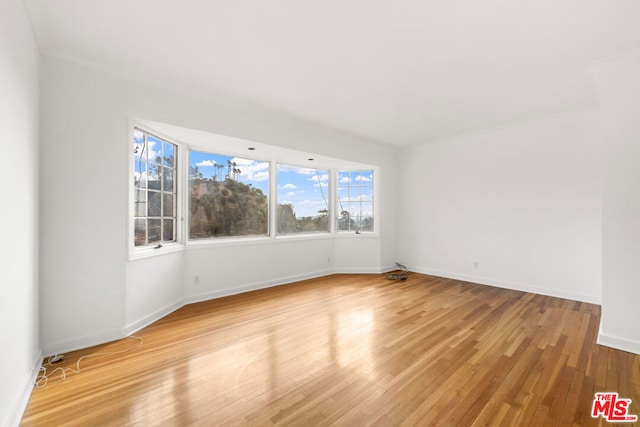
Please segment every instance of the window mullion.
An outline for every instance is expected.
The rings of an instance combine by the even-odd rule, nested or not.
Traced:
[[[145,240],[144,244],[147,245],[149,241],[149,205],[150,207],[149,198],[149,176],[148,172],[149,166],[149,150],[148,135],[144,132],[144,157],[145,171],[140,173],[145,175],[146,188],[145,189],[146,200],[145,205]]]
[[[269,210],[269,235],[274,240],[277,234],[278,214],[278,191],[277,191],[279,183],[277,179],[277,164],[275,159],[272,159],[270,163],[269,173],[270,185]]]

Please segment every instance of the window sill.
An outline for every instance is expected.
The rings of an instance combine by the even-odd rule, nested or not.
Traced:
[[[341,231],[335,233],[335,237],[338,238],[379,238],[380,236],[379,232],[363,232],[357,233],[354,231]]]
[[[253,237],[222,237],[198,240],[189,241],[186,246],[186,250],[194,250],[218,247],[239,246],[269,243],[274,240],[268,236],[255,236]]]
[[[292,240],[306,240],[327,239],[332,239],[335,235],[331,233],[327,232],[319,232],[315,233],[311,232],[309,233],[289,234],[285,234],[276,236],[275,240],[283,241]]]
[[[305,233],[303,234],[279,235],[275,237],[268,236],[252,237],[231,237],[217,238],[202,240],[191,241],[186,245],[187,250],[194,250],[220,247],[241,246],[261,244],[267,244],[280,242],[304,240],[333,239],[336,234],[326,233]]]
[[[184,245],[177,243],[165,243],[162,247],[156,248],[153,246],[149,246],[134,248],[129,257],[129,261],[133,261],[155,257],[173,253],[179,252],[184,250]]]
[[[178,252],[185,250],[196,250],[238,246],[257,245],[283,242],[291,242],[305,240],[349,239],[375,239],[380,237],[378,232],[365,232],[358,234],[354,232],[337,232],[335,233],[308,233],[279,235],[275,237],[265,236],[239,238],[237,237],[226,237],[211,239],[190,241],[186,244],[174,243],[166,243],[162,247],[157,249],[152,246],[134,248],[129,258],[129,261],[135,261]]]

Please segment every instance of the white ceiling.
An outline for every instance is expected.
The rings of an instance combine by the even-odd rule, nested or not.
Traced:
[[[201,131],[143,119],[137,119],[136,122],[141,124],[145,128],[161,137],[170,137],[175,142],[186,144],[190,150],[210,152],[214,149],[216,154],[235,156],[262,161],[272,161],[298,167],[320,169],[343,169],[348,170],[371,169],[375,166],[362,163],[330,157],[313,153],[308,153],[253,141]]]
[[[597,104],[591,73],[592,62],[640,46],[640,1],[636,0],[395,0],[179,0],[24,0],[43,54],[77,59],[111,71],[205,93],[230,96],[380,142],[400,145],[425,142]]]

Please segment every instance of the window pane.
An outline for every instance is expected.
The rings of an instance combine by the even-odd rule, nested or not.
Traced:
[[[269,162],[234,157],[195,151],[191,151],[189,160],[190,168],[190,212],[189,239],[199,239],[217,237],[268,235],[269,223],[268,211],[269,175]]]
[[[349,172],[338,172],[337,176],[338,178],[338,185],[342,186],[344,185],[348,185],[349,181]]]
[[[374,196],[373,179],[374,181],[373,171],[369,170],[363,171],[338,171],[337,200],[338,213],[336,218],[338,231],[374,231],[373,211],[374,207],[373,202]]]
[[[161,188],[165,191],[172,192],[174,191],[174,172],[173,168],[163,167],[162,179],[163,183],[163,188]]]
[[[161,227],[162,219],[148,219],[148,244],[161,241]]]
[[[148,194],[148,216],[153,217],[157,217],[161,216],[161,192],[149,191]]]
[[[373,204],[369,202],[362,202],[361,204],[360,215],[363,217],[373,217]]]
[[[147,191],[143,190],[134,190],[134,217],[143,217],[147,216]]]
[[[367,201],[372,202],[373,200],[373,187],[362,187],[361,190],[361,200],[363,201]]]
[[[374,230],[374,223],[372,215],[367,217],[363,217],[362,222],[362,227],[361,231],[373,232]]]
[[[348,202],[349,200],[349,191],[348,187],[338,187],[337,192],[338,200]]]
[[[161,188],[160,166],[155,164],[148,164],[148,189],[160,190]]]
[[[162,164],[162,149],[163,141],[156,137],[150,134],[147,134],[147,161],[154,164],[158,165]]]
[[[353,201],[359,201],[361,196],[361,188],[359,187],[351,187],[350,190],[350,200]]]
[[[362,185],[374,186],[373,185],[373,171],[362,171],[361,174],[361,179]]]
[[[138,188],[147,188],[147,164],[141,160],[134,160],[134,185]]]
[[[163,193],[163,204],[162,206],[163,216],[171,218],[175,216],[174,213],[174,199],[173,194],[169,193]]]
[[[165,142],[163,145],[164,152],[163,155],[163,164],[166,166],[173,168],[175,165],[174,159],[175,155],[175,147],[173,144]]]
[[[328,192],[329,174],[328,170],[322,170],[283,165],[278,165],[277,173],[278,183],[278,233],[283,234],[318,232],[329,232],[328,209]]]
[[[349,211],[350,207],[348,202],[342,205],[338,220],[338,230],[343,231],[350,231],[353,226],[353,220],[351,219],[351,215]]]
[[[352,219],[357,219],[360,215],[360,204],[358,203],[351,203],[350,205],[350,209],[349,213]]]
[[[145,143],[145,133],[138,129],[134,129],[134,154],[139,157],[140,156]]]
[[[146,245],[146,237],[147,219],[136,219],[134,229],[134,246]]]
[[[175,240],[174,235],[174,220],[172,219],[163,219],[163,241],[171,241]]]
[[[134,188],[134,244],[138,246],[156,243],[161,240],[168,241],[175,241],[176,207],[176,164],[177,146],[150,134],[140,129],[134,129],[134,162],[133,166],[134,178],[133,182]],[[142,217],[152,217],[147,220]]]

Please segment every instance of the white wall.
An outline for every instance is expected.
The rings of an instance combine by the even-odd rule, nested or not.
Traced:
[[[177,252],[138,260],[126,264],[125,330],[125,334],[138,330],[178,308],[183,304],[184,298],[183,274],[184,268],[184,252]]]
[[[588,110],[509,126],[438,143],[403,148],[399,158],[401,203],[398,258],[413,270],[492,285],[597,303],[601,300],[600,222],[601,218],[598,123],[597,110]]]
[[[330,238],[316,238],[309,240],[302,240],[293,238],[270,242],[266,241],[258,243],[224,245],[217,248],[190,248],[187,252],[184,282],[187,302],[194,302],[300,280],[308,278],[317,277],[333,273],[333,252],[334,240]],[[200,276],[199,284],[195,283],[194,276]]]
[[[333,272],[335,248],[343,245],[335,240],[276,242],[246,246],[225,245],[164,255],[162,261],[139,260],[127,262],[128,178],[129,160],[128,120],[133,117],[226,135],[377,166],[384,178],[380,197],[384,200],[381,215],[384,219],[380,236],[374,243],[360,238],[360,251],[367,251],[371,245],[386,249],[373,251],[362,266],[362,256],[354,260],[360,268],[378,271],[393,264],[395,251],[395,153],[391,147],[376,144],[289,117],[219,98],[183,94],[103,73],[92,68],[53,58],[43,58],[42,173],[44,177],[42,192],[42,344],[46,353],[81,347],[121,337],[121,328],[131,332],[181,304],[181,298],[191,301],[289,281],[304,276]],[[343,264],[349,265],[350,251],[338,251]],[[192,287],[194,274],[201,274],[200,286]],[[245,258],[252,260],[251,268],[246,267]]]
[[[113,110],[115,92],[109,93],[102,85],[91,79],[91,71],[61,66],[56,62],[42,58],[41,131],[41,197],[40,201],[41,247],[41,343],[46,355],[85,347],[120,337],[125,317],[125,268],[126,246],[123,231],[126,226],[126,199],[123,195],[127,180],[126,162],[126,146],[120,142],[126,135],[127,120],[122,113]]]
[[[604,62],[599,66],[598,80],[601,102],[601,117],[603,148],[603,246],[602,250],[603,264],[603,291],[601,327],[599,343],[640,354],[640,311],[637,306],[640,301],[640,78],[640,49]]]
[[[339,235],[336,241],[334,256],[335,260],[335,271],[339,273],[372,273],[371,266],[371,259],[380,259],[382,255],[379,239],[372,239],[367,233],[358,235],[354,238],[350,236],[343,238]],[[394,269],[394,264],[382,264],[382,269],[386,271]],[[395,259],[395,252],[392,259]]]
[[[0,212],[0,234],[3,238],[0,259],[0,340],[2,344],[4,364],[0,384],[0,425],[17,425],[27,402],[41,357],[39,345],[38,308],[38,122],[39,53],[22,2],[18,0],[0,1],[0,144],[3,160],[0,169],[0,180],[3,184],[2,205]]]

